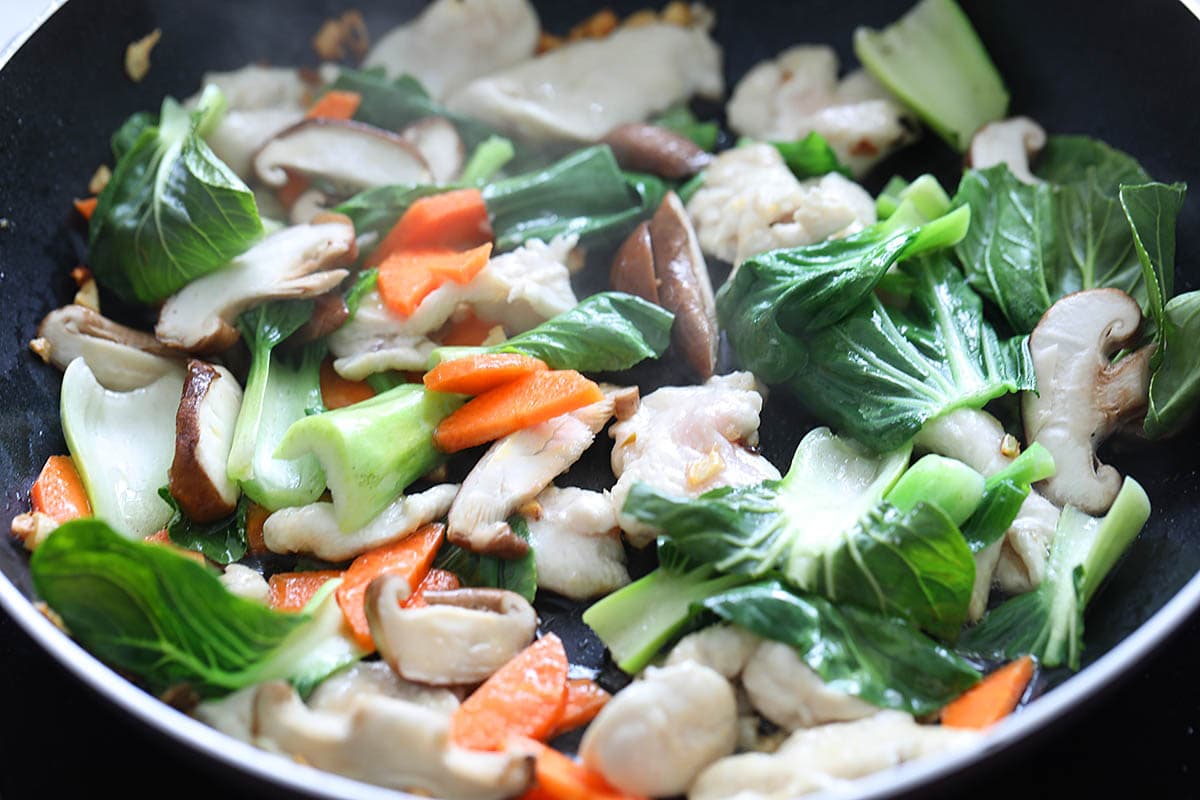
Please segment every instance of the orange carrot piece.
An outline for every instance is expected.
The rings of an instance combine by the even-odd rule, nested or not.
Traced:
[[[539,359],[519,353],[481,353],[440,363],[424,375],[423,380],[425,387],[433,391],[473,395],[478,395],[514,380],[536,372],[549,370],[547,365]]]
[[[1013,711],[1033,676],[1034,662],[1030,656],[1022,656],[988,675],[980,682],[946,706],[941,713],[941,724],[946,727],[976,729],[986,728],[1003,718]]]
[[[322,364],[320,370],[320,386],[323,403],[327,409],[332,410],[355,404],[371,398],[375,396],[375,391],[364,381],[352,381],[342,377],[334,370],[332,362],[327,359]]]
[[[269,551],[265,544],[264,527],[265,521],[271,512],[264,507],[256,503],[250,502],[247,509],[246,523],[247,547],[249,552],[255,554],[262,554]]]
[[[589,723],[600,711],[612,696],[591,679],[572,679],[568,681],[566,708],[554,731],[555,736],[563,734]]]
[[[369,266],[379,265],[391,254],[400,250],[434,248],[467,249],[492,241],[493,236],[486,206],[480,189],[470,188],[446,192],[421,198],[413,202],[389,232],[368,261]]]
[[[343,581],[336,591],[337,601],[357,643],[367,650],[374,650],[374,643],[370,632],[365,610],[365,596],[368,585],[376,578],[385,573],[401,573],[408,581],[410,586],[419,586],[428,572],[445,533],[445,526],[439,523],[430,523],[401,540],[373,549],[357,557],[343,575]]]
[[[301,195],[311,187],[311,181],[302,175],[294,174],[289,172],[287,182],[276,191],[277,198],[284,207],[290,211]]]
[[[432,273],[442,282],[449,280],[462,285],[470,283],[487,264],[493,247],[491,241],[474,248],[455,253],[455,258],[447,255],[430,260],[429,267]]]
[[[378,268],[377,288],[384,303],[389,309],[402,316],[407,317],[412,315],[425,297],[439,286],[439,279],[432,273],[426,261],[410,252],[398,252],[386,259]]]
[[[424,596],[427,591],[452,591],[461,588],[461,583],[457,575],[446,570],[438,569],[430,569],[415,591],[408,598],[401,602],[401,606],[405,608],[415,608],[427,606]]]
[[[335,90],[330,90],[320,97],[307,111],[305,116],[309,119],[324,119],[351,120],[361,104],[362,98],[361,94],[353,91]]]
[[[86,220],[90,220],[94,212],[98,202],[97,196],[83,199],[74,199],[73,204],[78,213]]]
[[[518,800],[558,800],[552,794],[536,783],[516,799]]]
[[[434,433],[434,444],[445,452],[452,453],[488,442],[602,400],[603,396],[597,384],[573,370],[535,372],[478,395],[441,422]]]
[[[44,465],[30,492],[33,510],[43,513],[60,523],[64,523],[74,519],[91,516],[92,511],[86,490],[70,456],[50,456]]]
[[[476,316],[473,311],[468,311],[465,317],[450,325],[442,337],[442,344],[448,346],[480,346],[487,339],[495,325]]]
[[[555,634],[548,634],[534,642],[498,670],[462,702],[451,718],[451,740],[460,746],[477,750],[502,750],[513,736],[542,740],[550,734],[561,717],[566,703],[568,661],[562,642]]]
[[[636,795],[629,795],[614,787],[599,773],[577,762],[551,747],[530,741],[528,745],[531,750],[536,749],[535,772],[535,791],[541,791],[540,797],[548,796],[556,800],[640,800]]]
[[[342,572],[337,570],[321,570],[317,571],[280,573],[271,576],[268,581],[270,593],[270,606],[276,610],[288,612],[300,612],[327,581],[342,577]]]

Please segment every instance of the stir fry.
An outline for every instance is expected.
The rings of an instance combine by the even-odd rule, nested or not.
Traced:
[[[922,757],[972,746],[1035,694],[1038,671],[1081,668],[1086,608],[1152,513],[1146,492],[1100,449],[1114,435],[1150,449],[1188,423],[1200,397],[1196,293],[1174,294],[1174,227],[1187,187],[1153,181],[1135,158],[1088,136],[1051,132],[1011,110],[1003,79],[955,0],[923,0],[887,28],[854,32],[859,68],[843,74],[832,47],[802,42],[757,64],[728,91],[710,9],[676,2],[623,18],[606,9],[561,35],[545,31],[527,0],[439,0],[371,45],[361,16],[348,11],[316,36],[321,69],[256,66],[205,75],[195,96],[131,115],[111,137],[113,159],[78,205],[90,242],[76,301],[46,315],[31,349],[62,372],[61,419],[69,454],[50,457],[12,531],[30,551],[33,587],[73,637],[103,661],[225,734],[323,770],[391,788],[469,800],[679,797],[703,800],[788,798]],[[889,157],[925,136],[964,156],[961,176],[889,175]],[[792,453],[770,422],[786,416],[805,429]],[[137,44],[137,77],[152,67],[156,34]],[[571,615],[588,636],[556,634]]]

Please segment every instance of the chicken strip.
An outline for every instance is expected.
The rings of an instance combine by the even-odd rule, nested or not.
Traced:
[[[553,591],[573,599],[581,600],[607,594],[629,583],[630,577],[611,499],[602,493],[576,488],[560,488],[550,485],[536,497],[536,512],[529,520],[530,543],[535,555],[539,589]]]

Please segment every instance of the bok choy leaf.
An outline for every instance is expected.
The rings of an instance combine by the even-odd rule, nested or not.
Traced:
[[[509,559],[474,553],[451,542],[444,542],[440,548],[435,559],[434,566],[455,573],[464,586],[497,588],[513,591],[533,603],[537,588],[537,575],[535,554],[531,547],[521,558]],[[516,535],[523,540],[529,541],[528,524],[524,516],[517,514],[509,517],[507,523]]]
[[[220,269],[261,235],[263,228],[251,190],[209,148],[202,138],[224,112],[224,99],[220,91],[210,86],[203,94],[196,112],[189,112],[171,98],[165,99],[156,125],[147,115],[134,115],[113,137],[113,149],[119,156],[114,173],[100,196],[89,227],[89,264],[100,282],[126,300],[152,304],[164,299],[193,280]]]

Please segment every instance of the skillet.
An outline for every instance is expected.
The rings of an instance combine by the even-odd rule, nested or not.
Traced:
[[[85,260],[83,232],[70,212],[70,198],[82,194],[95,165],[110,159],[106,137],[131,111],[156,108],[164,93],[183,97],[195,90],[201,73],[263,59],[282,64],[313,62],[308,40],[323,19],[351,6],[349,0],[307,2],[211,0],[205,4],[106,0],[76,1],[59,10],[0,71],[0,218],[0,295],[4,335],[0,345],[0,518],[7,520],[27,507],[27,488],[47,455],[65,452],[57,421],[57,374],[37,362],[25,347],[43,314],[70,299],[69,268]],[[1200,188],[1200,118],[1190,106],[1200,94],[1200,24],[1173,0],[1089,3],[1084,17],[1076,4],[963,1],[1013,94],[1013,110],[1036,117],[1050,132],[1087,132],[1133,154],[1160,180],[1184,180]],[[1070,680],[1059,674],[1045,676],[1049,694],[999,728],[986,749],[944,760],[924,762],[861,783],[862,797],[919,787],[999,751],[1074,709],[1143,659],[1200,604],[1200,540],[1192,532],[1200,521],[1200,434],[1194,427],[1169,445],[1147,450],[1129,446],[1111,457],[1146,486],[1155,508],[1150,524],[1089,612],[1085,671]],[[280,764],[174,713],[106,669],[51,627],[30,607],[27,560],[18,544],[0,543],[0,606],[53,657],[119,708],[156,731],[259,778],[270,778]],[[719,23],[715,35],[724,48],[730,85],[754,63],[796,41],[830,43],[849,61],[849,33],[858,24],[881,26],[903,13],[911,0],[776,2],[740,3],[716,0]],[[925,142],[880,166],[867,187],[874,191],[889,174],[935,171],[952,185],[958,159],[928,136]],[[764,448],[775,463],[783,463],[810,422],[777,391],[763,423]],[[295,766],[275,776],[280,788],[329,796],[395,796]],[[1200,205],[1192,198],[1179,220],[1179,292],[1200,284]],[[158,26],[165,30],[149,76],[142,84],[129,83],[120,66],[125,44]],[[573,658],[599,664],[600,654],[568,608],[551,623],[567,639]],[[360,2],[370,29],[378,33],[413,14],[420,2]],[[540,3],[543,21],[549,30],[565,30],[594,6],[582,0]],[[638,2],[615,2],[618,13],[636,9]]]

